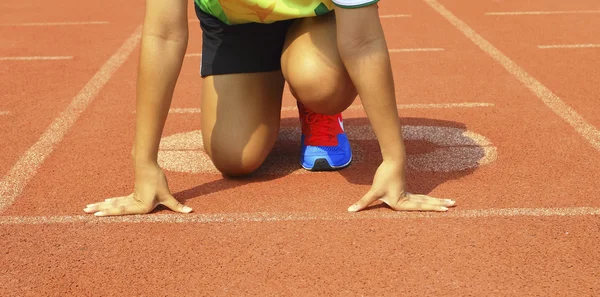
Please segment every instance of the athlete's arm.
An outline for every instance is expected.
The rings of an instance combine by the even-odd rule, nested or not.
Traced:
[[[136,97],[136,130],[134,152],[134,159],[136,163],[152,163],[156,162],[161,135],[171,102],[175,85],[180,72],[188,42],[187,0],[147,0],[146,9],[142,34]]]
[[[171,194],[163,171],[159,168],[157,160],[158,152],[161,136],[168,113],[177,79],[180,73],[188,41],[187,0],[147,0],[141,40],[141,47],[137,77],[136,102],[136,125],[134,145],[132,152],[135,170],[135,189],[131,195],[117,198],[86,206],[85,211],[99,216],[114,215],[139,214],[147,213],[153,210],[158,204],[162,204],[175,211],[182,212],[191,212],[190,208],[179,203]]]
[[[383,161],[377,171],[371,190],[356,203],[349,208],[350,212],[363,209],[376,200],[380,199],[396,210],[424,210],[443,211],[447,210],[446,206],[452,206],[453,202],[421,195],[413,195],[405,192],[405,171],[406,155],[396,103],[394,83],[389,54],[386,41],[379,17],[377,4],[373,4],[356,8],[341,7],[352,4],[358,6],[363,2],[368,2],[373,0],[333,0],[338,5],[335,9],[337,32],[337,42],[341,58],[357,90],[371,125],[380,145]]]

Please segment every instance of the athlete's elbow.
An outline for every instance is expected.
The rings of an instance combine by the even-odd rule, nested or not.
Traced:
[[[159,40],[170,43],[175,43],[185,45],[188,43],[189,35],[187,31],[175,30],[177,31],[167,30],[148,30],[143,33],[144,38],[150,39],[154,39]]]
[[[338,47],[341,58],[344,59],[371,54],[378,51],[387,50],[386,40],[383,34],[371,34],[367,31],[358,31],[358,32],[342,35],[338,35]]]
[[[181,24],[176,22],[160,21],[155,21],[153,22],[149,22],[145,24],[142,32],[143,36],[147,38],[158,39],[171,43],[187,44],[189,37],[189,32],[187,24]]]

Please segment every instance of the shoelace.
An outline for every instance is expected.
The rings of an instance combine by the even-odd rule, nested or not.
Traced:
[[[331,142],[335,137],[332,126],[336,123],[332,119],[333,117],[320,114],[314,112],[305,108],[304,109],[305,117],[305,121],[310,127],[310,134],[309,136],[310,142],[316,143],[327,142]]]

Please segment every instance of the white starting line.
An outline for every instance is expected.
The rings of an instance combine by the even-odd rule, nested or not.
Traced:
[[[389,52],[393,53],[404,52],[429,52],[444,51],[444,49],[442,48],[402,48],[400,49],[389,49]]]
[[[384,212],[368,210],[356,213],[329,213],[289,212],[273,213],[258,212],[252,213],[176,214],[161,214],[97,217],[93,215],[51,216],[0,216],[0,225],[28,225],[85,223],[90,224],[125,223],[194,223],[207,224],[222,223],[267,222],[312,221],[341,221],[381,219],[396,220],[417,219],[424,218],[433,219],[456,218],[464,219],[518,217],[569,217],[596,216],[600,215],[600,207],[569,207],[567,208],[516,208],[494,209],[452,210],[446,212],[399,212],[394,211]]]
[[[12,57],[0,57],[0,61],[26,61],[45,60],[68,60],[73,59],[73,56],[16,56]]]
[[[100,25],[109,24],[109,22],[107,21],[90,21],[86,22],[49,22],[27,23],[20,23],[4,24],[0,24],[0,26],[54,26],[59,26],[80,25]]]
[[[563,49],[582,48],[600,48],[600,44],[565,44],[561,45],[539,45],[538,48],[543,49]]]
[[[413,16],[409,14],[394,14],[392,15],[381,15],[380,18],[408,18]]]
[[[484,15],[491,16],[507,16],[530,15],[545,15],[568,14],[595,14],[600,13],[600,10],[576,10],[572,11],[531,11],[509,12],[490,12],[484,13]]]

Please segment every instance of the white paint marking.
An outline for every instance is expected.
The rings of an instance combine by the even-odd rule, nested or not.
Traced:
[[[600,151],[600,131],[592,125],[586,122],[584,118],[564,102],[544,85],[529,74],[517,64],[501,52],[488,41],[478,34],[469,26],[454,15],[435,0],[423,0],[446,19],[476,45],[506,69],[510,73],[528,88],[551,110],[569,124],[594,147]]]
[[[169,113],[182,114],[190,114],[201,113],[201,109],[199,108],[174,108],[170,109]]]
[[[405,18],[412,17],[412,15],[408,14],[395,14],[393,15],[381,15],[380,18]]]
[[[569,44],[571,45],[566,44],[564,45],[539,45],[538,48],[543,49],[554,49],[573,48],[600,48],[600,44]]]
[[[185,57],[200,57],[203,55],[200,53],[189,53],[191,54],[186,54]]]
[[[345,221],[378,219],[385,220],[401,220],[427,218],[432,219],[444,219],[453,218],[466,219],[520,217],[571,217],[594,216],[600,215],[600,207],[570,207],[566,208],[514,208],[492,209],[453,210],[446,212],[385,212],[365,211],[357,213],[320,213],[298,212],[267,213],[263,212],[249,213],[183,214],[159,214],[101,217],[90,215],[58,216],[0,216],[0,225],[28,225],[85,223],[91,224],[138,223],[182,223],[187,224],[191,223],[202,224],[229,223],[315,221]]]
[[[87,83],[73,99],[68,107],[55,119],[41,136],[36,143],[32,145],[9,171],[0,182],[0,211],[11,205],[24,188],[30,179],[36,174],[37,170],[52,152],[54,148],[63,138],[70,128],[89,105],[112,76],[117,70],[128,58],[140,41],[141,35],[141,26],[139,26],[129,38],[124,43],[106,62]]]
[[[465,108],[488,107],[493,107],[495,104],[489,103],[465,102],[463,103],[450,103],[428,104],[398,104],[397,108],[401,110],[406,109],[437,109],[460,108]],[[352,105],[347,108],[347,110],[365,110],[362,104],[359,105]],[[298,111],[297,106],[290,106],[288,107],[282,107],[282,111]]]
[[[600,13],[600,10],[577,10],[573,11],[532,11],[510,12],[492,12],[484,13],[484,15],[493,16],[506,16],[529,15],[542,15],[565,14],[593,14]]]
[[[437,109],[460,108],[465,108],[488,107],[493,107],[495,104],[490,103],[466,102],[461,103],[449,103],[427,104],[401,104],[397,105],[397,108],[402,110],[403,109]],[[348,110],[362,110],[364,106],[360,105],[353,105],[348,108]]]
[[[284,112],[294,111],[298,111],[298,107],[296,106],[285,106],[281,108],[281,111]],[[348,107],[350,108],[353,106]]]
[[[73,58],[72,56],[23,56],[19,57],[0,57],[0,61],[24,61],[43,60],[69,60]]]
[[[10,112],[8,111],[0,111],[0,116],[2,116],[10,114]]]
[[[109,24],[109,22],[105,21],[89,21],[87,22],[52,22],[28,23],[24,23],[4,24],[0,24],[0,26],[56,26],[77,25],[100,25]]]
[[[444,51],[444,49],[442,48],[403,48],[401,49],[389,49],[389,52],[393,53],[406,52],[427,52]]]

